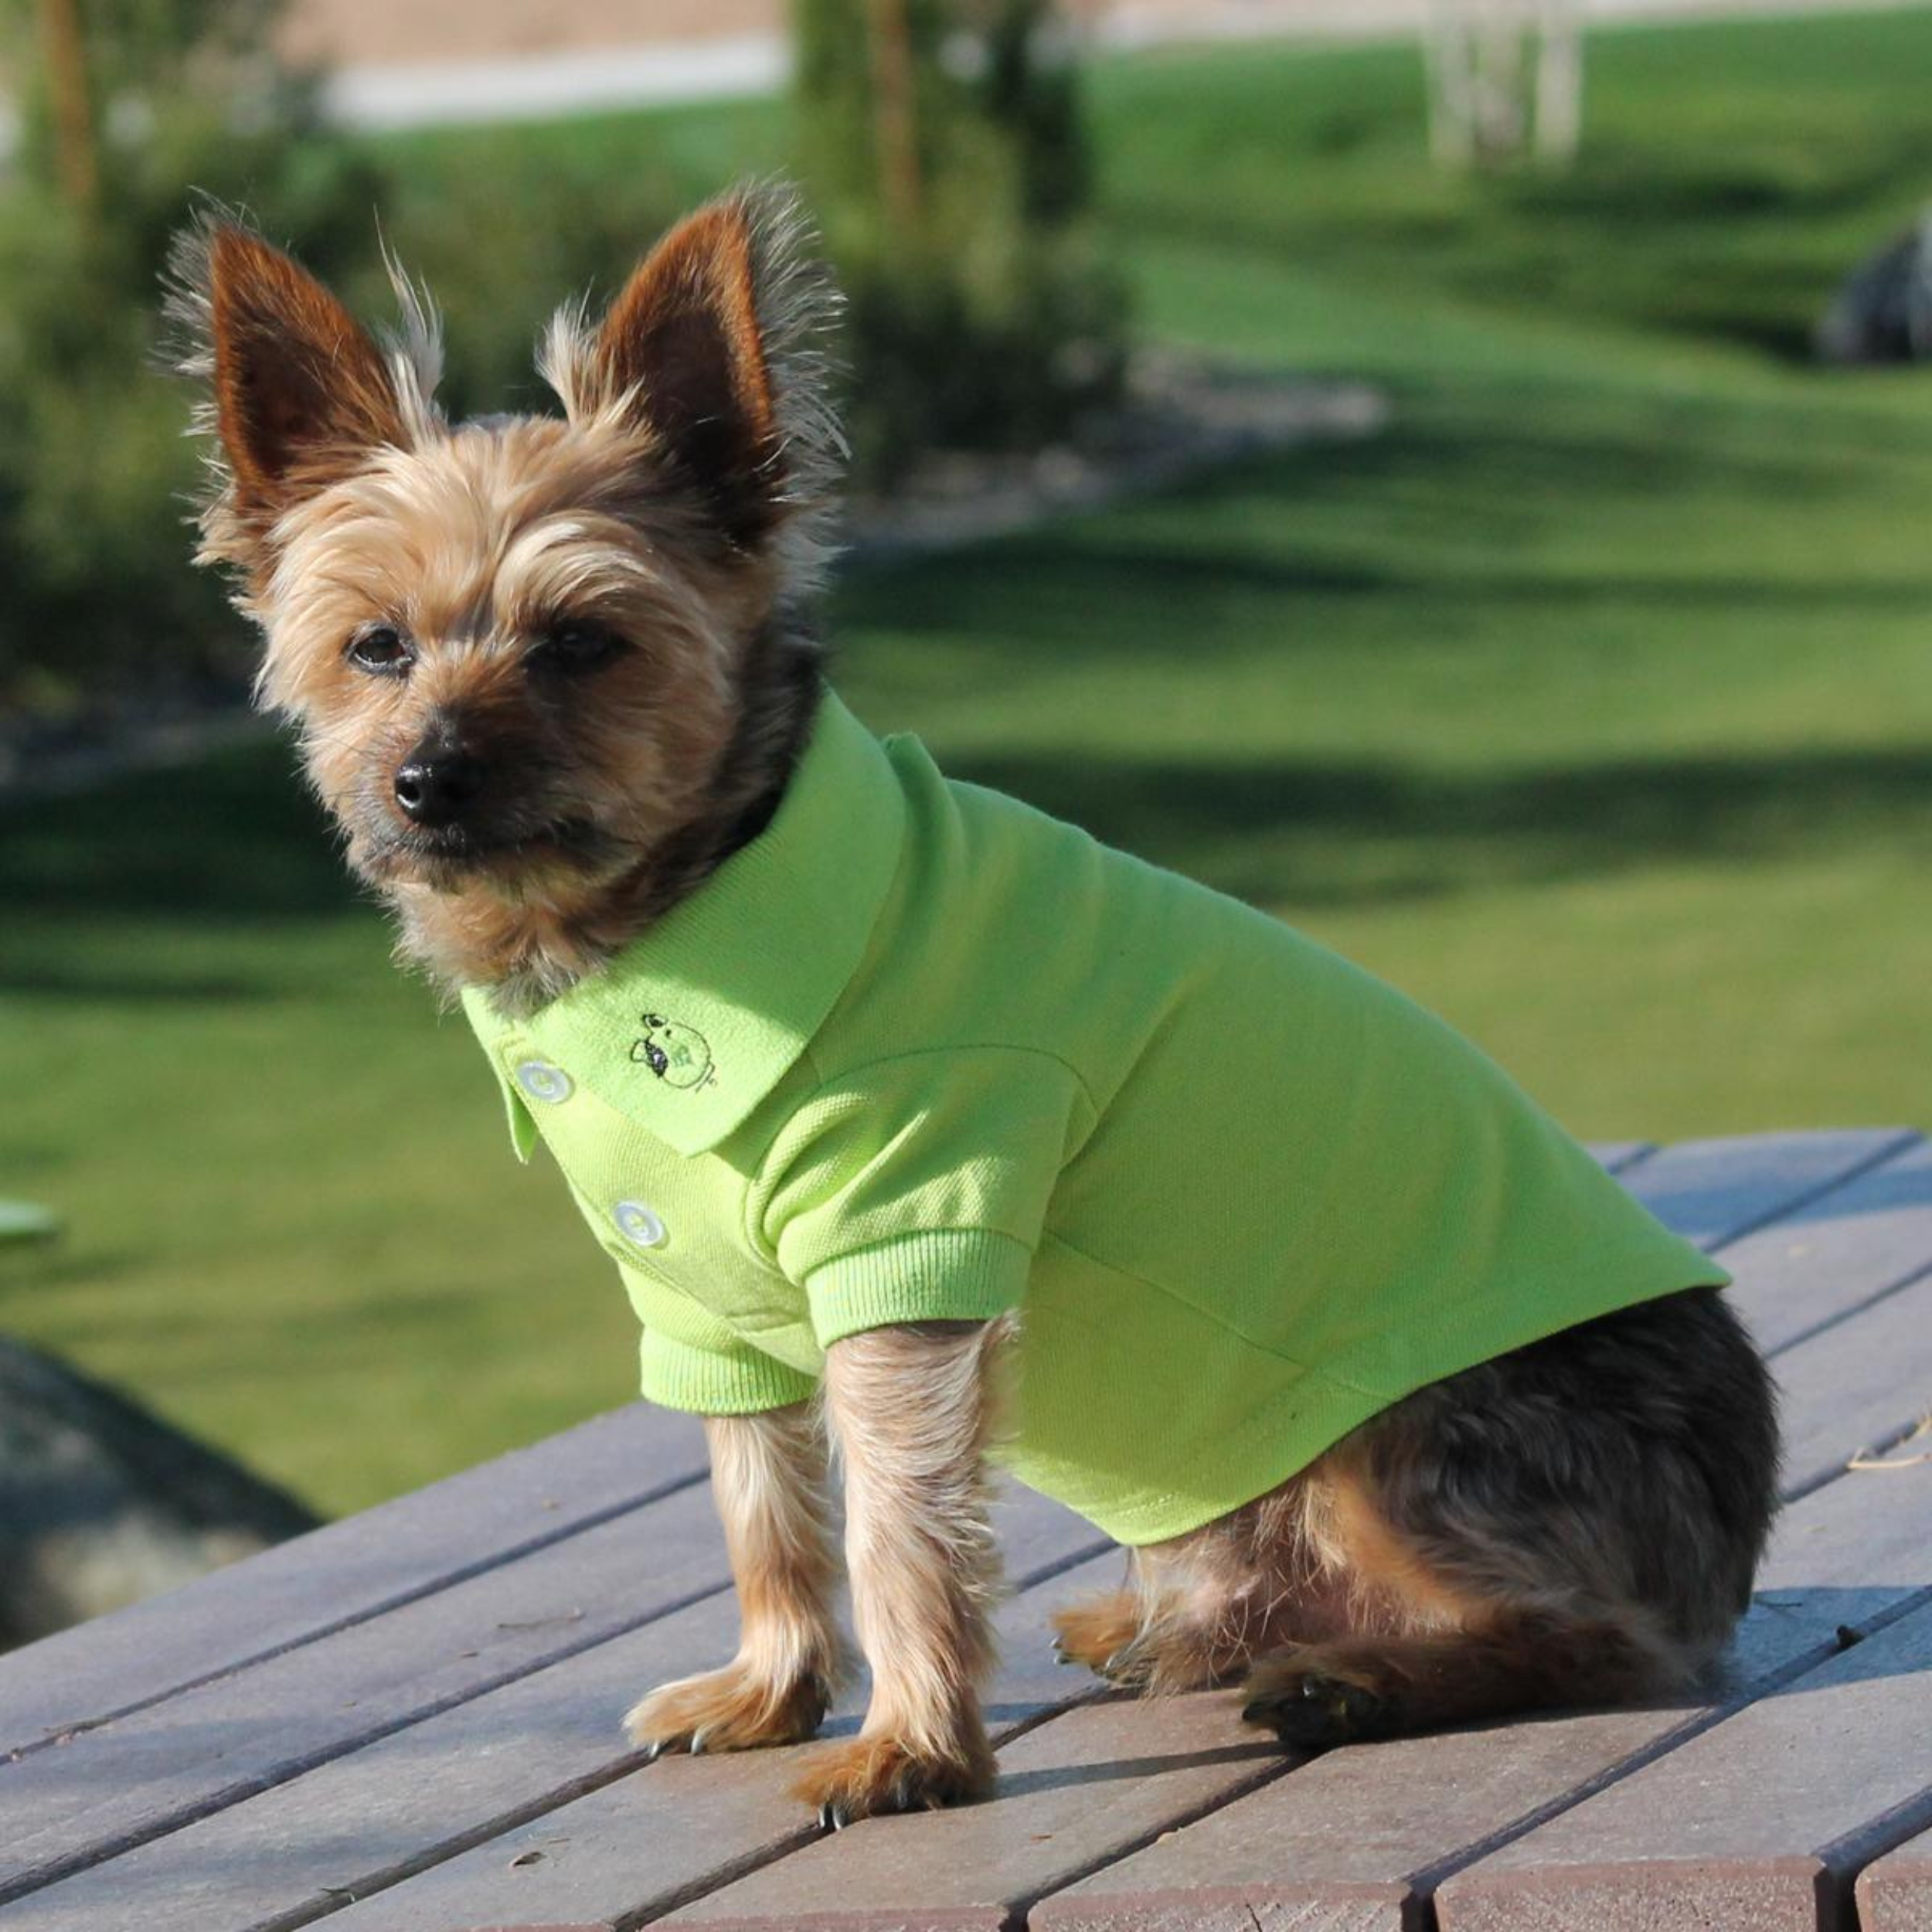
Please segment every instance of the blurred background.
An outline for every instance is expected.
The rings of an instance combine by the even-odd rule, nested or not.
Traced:
[[[560,298],[614,286],[667,221],[739,176],[781,172],[801,180],[850,296],[847,405],[858,488],[832,614],[842,689],[876,726],[917,730],[943,760],[1277,913],[1396,982],[1474,1036],[1580,1135],[1645,1138],[1930,1118],[1932,543],[1932,8],[1575,6],[1556,0],[1083,0],[1077,13],[1026,0],[5,0],[0,185],[0,1567],[52,1536],[26,1471],[100,1452],[100,1495],[168,1490],[185,1563],[394,1494],[631,1396],[632,1318],[553,1172],[511,1162],[490,1077],[464,1026],[393,967],[382,916],[350,887],[279,736],[246,713],[250,641],[188,557],[186,398],[151,369],[157,267],[196,189],[243,204],[375,320],[389,314],[379,228],[447,310],[453,409],[543,408],[529,344]],[[160,1560],[99,1571],[87,1606],[169,1579]],[[83,1600],[53,1583],[16,1634]]]

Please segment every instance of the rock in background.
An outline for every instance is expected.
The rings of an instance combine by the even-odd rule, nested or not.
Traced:
[[[316,1526],[319,1519],[293,1498],[156,1418],[117,1393],[43,1353],[0,1338],[0,1648],[21,1644],[162,1590]]]
[[[1932,211],[1855,270],[1845,281],[1816,333],[1816,349],[1821,360],[1843,364],[1894,363],[1932,359]]]

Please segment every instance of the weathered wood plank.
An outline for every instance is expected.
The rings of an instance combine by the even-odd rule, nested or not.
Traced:
[[[1932,1829],[1910,1839],[1861,1873],[1855,1887],[1859,1923],[1863,1932],[1926,1932],[1932,1925]]]
[[[1294,1855],[1271,1875],[1307,1910],[1317,1889],[1325,1908],[1337,1906],[1336,1889],[1361,1882],[1360,1861],[1382,1851],[1389,1887],[1424,1867],[1477,1856],[1485,1840],[1712,1714],[1709,1706],[1606,1713],[1334,1754],[1242,1804],[1260,1810],[1291,1799],[1297,1808],[1250,1835],[1256,1842],[1286,1842]],[[1764,1591],[1734,1651],[1725,1692],[1735,1698],[1832,1654],[1840,1627],[1865,1629],[1909,1599],[1932,1530],[1932,1476],[1923,1484],[1846,1481],[1796,1505],[1782,1519],[1764,1572]],[[663,1866],[651,1798],[669,1787],[628,1779],[417,1879],[350,1923],[355,1932],[430,1932],[434,1927],[480,1922],[512,1859],[536,1851],[546,1889],[530,1889],[532,1914],[610,1922],[662,1912],[692,1880],[689,1865]],[[736,1811],[713,1821],[709,1842],[733,1862],[771,1855],[777,1840],[754,1837],[784,1824],[784,1808],[760,1809],[760,1791],[740,1788],[736,1770],[710,1795]],[[770,1782],[762,1797],[777,1795],[784,1774],[771,1760],[760,1759]],[[1426,1835],[1422,1843],[1400,1836],[1405,1817]],[[1315,1856],[1317,1848],[1343,1859],[1340,1872]],[[1343,1891],[1349,1912],[1367,1910],[1370,1903]],[[1291,1835],[1306,1802],[1306,1841]],[[1338,1815],[1359,1821],[1345,1834],[1333,1828]],[[1411,1866],[1399,1862],[1402,1842],[1417,1854]],[[1329,1788],[1345,1769],[1349,1789]],[[1064,1579],[1069,1595],[1086,1579]]]
[[[707,1485],[690,1481],[648,1506],[610,1515],[577,1536],[556,1538],[436,1592],[416,1595],[380,1617],[355,1621],[78,1733],[53,1748],[28,1753],[6,1771],[6,1841],[0,1845],[0,1902],[14,1897],[272,1786],[318,1764],[699,1596],[724,1590],[730,1573]],[[999,1497],[995,1519],[1015,1575],[1060,1565],[1107,1542],[1056,1505],[1011,1488]],[[243,1564],[227,1580],[245,1584]]]
[[[804,1747],[791,1750],[713,1757],[669,1759],[620,1779],[329,1918],[329,1932],[434,1932],[511,1918],[529,1924],[566,1922],[602,1926],[665,1913],[686,1898],[818,1840],[818,1828],[787,1790]],[[1002,1607],[1000,1624],[1005,1657],[988,1711],[999,1740],[1052,1706],[1094,1692],[1052,1660],[1043,1638],[1046,1608],[1066,1591],[1097,1587],[1115,1573],[1112,1556],[1090,1560],[1064,1577],[1018,1594]],[[855,1729],[863,1699],[862,1692],[846,1699],[828,1736]]]
[[[1905,1145],[1906,1136],[1879,1134],[1775,1137],[1770,1143],[1699,1143],[1688,1149],[1673,1149],[1642,1159],[1631,1172],[1633,1190],[1644,1195],[1668,1218],[1706,1240],[1720,1241],[1763,1223],[1766,1219],[1809,1199]],[[396,1671],[395,1680],[403,1696],[396,1712],[384,1712],[378,1730],[326,1725],[304,1732],[305,1748],[284,1748],[267,1762],[250,1758],[241,1766],[240,1779],[216,1783],[215,1774],[225,1777],[233,1768],[223,1763],[226,1753],[217,1750],[200,1761],[189,1753],[190,1766],[200,1762],[203,1776],[183,1775],[180,1766],[169,1764],[158,1791],[140,1775],[146,1742],[140,1734],[138,1717],[123,1720],[134,1730],[134,1789],[118,1789],[105,1806],[94,1804],[91,1794],[83,1794],[83,1808],[104,1814],[90,1820],[90,1831],[65,1856],[93,1855],[106,1845],[128,1843],[131,1828],[135,1838],[168,1827],[167,1821],[188,1819],[315,1763],[316,1756],[335,1753],[428,1712],[442,1709],[452,1700],[472,1697],[502,1679],[502,1669],[453,1687],[445,1679],[436,1678],[440,1693],[425,1704],[413,1695],[420,1671]],[[52,1828],[57,1837],[75,1821],[64,1813],[52,1828],[44,1826],[26,1839],[26,1852],[40,1862],[36,1869],[44,1877],[51,1869],[44,1859],[46,1830]],[[271,1678],[249,1684],[238,1700],[242,1717],[260,1708],[261,1693],[274,1689]],[[352,1661],[346,1651],[329,1659],[330,1668],[321,1673],[322,1682],[349,1689],[349,1678],[338,1673]],[[373,1655],[367,1660],[379,1699],[391,1679],[384,1678],[383,1659]],[[209,1706],[205,1713],[219,1730],[227,1722],[219,1706]],[[528,1655],[514,1666],[519,1672],[541,1666],[544,1657],[536,1655],[533,1663]],[[91,1738],[83,1737],[61,1750],[61,1757],[83,1749]],[[609,1626],[638,1621],[634,1601],[624,1617]],[[406,1638],[411,1628],[433,1629],[435,1619],[414,1626],[399,1625]],[[577,1642],[594,1639],[598,1627],[578,1634]],[[131,1809],[148,1821],[130,1827]],[[33,1794],[36,1802],[46,1802],[49,1794],[44,1789]],[[701,1447],[693,1457],[692,1475],[701,1464]],[[436,1492],[406,1502],[427,1503]],[[290,1682],[299,1692],[300,1671],[295,1671]],[[88,1760],[97,1769],[105,1769],[102,1759]],[[471,1607],[459,1606],[459,1622]],[[396,1620],[386,1616],[380,1620],[386,1628]],[[721,1564],[716,1567],[716,1581],[723,1582]],[[9,1798],[22,1787],[9,1784]],[[487,1475],[488,1471],[471,1471],[471,1478]],[[651,1413],[641,1410],[628,1413],[648,1417]],[[184,1801],[183,1784],[193,1788]],[[667,1417],[675,1426],[690,1427]],[[407,1608],[396,1615],[407,1618]]]
[[[1921,1140],[1726,1249],[1723,1260],[1737,1279],[1731,1295],[1763,1348],[1780,1352],[1932,1267],[1932,1144]]]
[[[460,1925],[502,1922],[509,1887],[518,1911],[550,1919],[582,1916],[586,1874],[558,1849],[583,1835],[573,1820],[592,1804],[568,1803],[638,1764],[618,1729],[622,1712],[649,1685],[723,1662],[733,1624],[728,1606],[709,1597],[417,1723],[18,1901],[3,1914],[8,1932],[97,1932],[138,1896],[143,1932],[239,1932],[301,1921],[365,1900],[345,1915],[349,1927]],[[676,1782],[668,1764],[650,1768],[593,1843],[612,1877],[634,1889],[643,1875],[696,1872],[808,1838],[811,1821],[785,1793],[783,1770],[764,1753],[744,1759],[725,1799],[700,1790],[662,1809],[651,1801]],[[1002,1611],[1007,1658],[988,1709],[992,1723],[1009,1730],[1085,1686],[1051,1662],[1044,1637],[1045,1604],[1064,1590],[1094,1587],[1117,1573],[1117,1553],[1015,1595]],[[1093,1545],[1094,1532],[1066,1512],[1025,1502],[1006,1513],[1011,1549],[1030,1549],[1032,1568],[1051,1570]],[[393,1892],[396,1881],[486,1837],[492,1841],[479,1859],[457,1858]],[[862,1703],[847,1699],[843,1728],[853,1728]]]
[[[1056,1502],[1003,1479],[995,1493],[993,1520],[1008,1588],[1018,1592],[1106,1552],[1124,1572],[1125,1557],[1117,1546],[1090,1524]]]
[[[1615,1932],[1621,1927],[1750,1932],[1831,1932],[1849,1910],[1853,1879],[1867,1862],[1932,1821],[1932,1604],[1927,1604],[1665,1756],[1447,1880],[1436,1897],[1442,1932]]]
[[[1849,1474],[1788,1505],[1777,1519],[1756,1580],[1756,1603],[1760,1610],[1794,1614],[1808,1627],[1828,1624],[1869,1632],[1932,1587],[1926,1553],[1932,1548],[1932,1464],[1910,1464],[1886,1471]]]
[[[1197,1925],[1250,1932],[1256,1920],[1305,1932],[1410,1932],[1439,1879],[1687,1730],[1714,1717],[1717,1706],[1572,1714],[1334,1752],[1042,1903],[1028,1922],[1046,1932],[1175,1932]],[[1923,1594],[1923,1551],[1932,1544],[1932,1468],[1919,1480],[1844,1479],[1794,1505],[1781,1519],[1761,1573],[1760,1594],[1728,1661],[1723,1694],[1740,1701],[1836,1654],[1839,1630],[1871,1631]]]
[[[1157,1700],[1083,1705],[1023,1735],[1000,1753],[1000,1784],[990,1800],[961,1810],[866,1821],[801,1850],[682,1909],[664,1923],[711,1929],[774,1926],[895,1929],[896,1932],[1002,1932],[1036,1897],[1281,1771],[1280,1749],[1240,1724],[1234,1699],[1209,1692]]]
[[[1468,1733],[1447,1733],[1332,1752],[1048,1897],[1029,1913],[1031,1932],[1250,1932],[1257,1925],[1294,1927],[1294,1932],[1410,1932],[1430,1889],[1427,1874],[1440,1859],[1457,1859],[1588,1778],[1607,1772],[1692,1714],[1677,1710],[1653,1713],[1600,1713]]]
[[[1334,1754],[1280,1778],[1259,1769],[1259,1791],[1172,1837],[1182,1804],[1150,1822],[1156,1844],[1123,1866],[1111,1861],[1132,1842],[1120,1818],[1063,1808],[1060,1796],[1107,1765],[1114,1777],[1138,1777],[1152,1752],[1139,1731],[1148,1706],[1108,1703],[1046,1723],[1002,1758],[1002,1797],[992,1805],[958,1815],[905,1858],[901,1825],[859,1828],[830,1847],[796,1855],[686,1909],[672,1923],[777,1925],[995,1925],[1067,1872],[1103,1872],[1032,1911],[1029,1924],[1178,1928],[1230,1913],[1230,1927],[1252,1926],[1236,1889],[1243,1850],[1272,1854],[1275,1923],[1315,1924],[1406,1926],[1393,1888],[1426,1872],[1429,1855],[1401,1869],[1404,1828],[1411,1852],[1471,1855],[1529,1814],[1711,1715],[1708,1709],[1609,1713]],[[1806,1534],[1827,1512],[1823,1496],[1793,1515],[1790,1532],[1811,1577],[1833,1548],[1845,1567],[1827,1584],[1786,1590],[1754,1609],[1733,1651],[1732,1695],[1748,1694],[1832,1653],[1840,1624],[1860,1627],[1894,1613],[1911,1590],[1896,1579],[1932,1525],[1932,1498],[1903,1497],[1859,1539],[1813,1541]],[[1232,1703],[1208,1699],[1188,1737],[1204,1750],[1233,1714]],[[1311,1898],[1307,1881],[1326,1858],[1330,1885]],[[866,1910],[842,1910],[836,1881]],[[811,1879],[811,1860],[825,1865],[823,1882]],[[1183,1851],[1198,1832],[1201,1856]],[[1206,1884],[1209,1899],[1185,1898]]]
[[[9,1898],[294,1776],[317,1764],[723,1586],[727,1570],[707,1488],[696,1486],[434,1594],[83,1733],[70,1743],[33,1753],[5,1770],[5,1838],[0,1845],[0,1900]]]
[[[1630,1191],[1669,1226],[1708,1249],[1733,1241],[1915,1142],[1918,1136],[1906,1130],[1875,1129],[1729,1137],[1679,1143],[1662,1149],[1636,1165],[1626,1178]]]
[[[1929,1276],[1781,1353],[1774,1364],[1782,1393],[1785,1422],[1784,1479],[1787,1495],[1798,1495],[1837,1475],[1857,1453],[1893,1444],[1932,1410],[1932,1276]]]
[[[0,1756],[20,1752],[372,1615],[564,1536],[701,1477],[706,1465],[701,1429],[694,1420],[638,1403],[308,1535],[190,1584],[0,1657]]]

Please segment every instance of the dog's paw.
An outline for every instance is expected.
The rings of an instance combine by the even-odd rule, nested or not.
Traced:
[[[1244,1685],[1243,1721],[1274,1731],[1284,1743],[1298,1749],[1316,1749],[1385,1737],[1401,1729],[1395,1685],[1367,1659],[1346,1657],[1334,1648],[1310,1645],[1285,1651],[1257,1664]]]
[[[1133,1593],[1123,1590],[1070,1607],[1054,1615],[1056,1658],[1062,1663],[1082,1665],[1116,1689],[1160,1696],[1202,1689],[1237,1677],[1247,1660],[1242,1648],[1213,1630],[1172,1623],[1149,1628],[1141,1622],[1141,1605]]]
[[[701,1753],[750,1749],[800,1742],[816,1735],[832,1699],[828,1686],[816,1675],[776,1683],[734,1664],[718,1671],[671,1682],[651,1692],[630,1711],[624,1723],[628,1736],[651,1760],[668,1752]]]
[[[1110,1683],[1122,1688],[1136,1688],[1145,1682],[1148,1664],[1137,1641],[1141,1634],[1138,1602],[1131,1592],[1122,1590],[1095,1597],[1055,1612],[1052,1620],[1055,1634],[1054,1655],[1060,1663],[1084,1666]]]
[[[983,1796],[991,1789],[995,1775],[992,1753],[982,1740],[977,1740],[940,1755],[918,1750],[894,1736],[862,1736],[820,1747],[811,1754],[792,1790],[816,1812],[821,1825],[835,1830],[869,1816],[944,1808]]]

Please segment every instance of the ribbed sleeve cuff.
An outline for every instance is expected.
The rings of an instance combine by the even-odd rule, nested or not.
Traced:
[[[918,1321],[991,1319],[1020,1304],[1033,1258],[1025,1244],[991,1230],[965,1230],[921,1233],[873,1245],[827,1263],[809,1274],[805,1283],[814,1332],[821,1347],[867,1329]]]
[[[641,1345],[641,1394],[661,1406],[704,1415],[750,1414],[801,1402],[811,1397],[817,1386],[815,1379],[744,1344],[726,1351],[696,1348],[647,1329]]]

